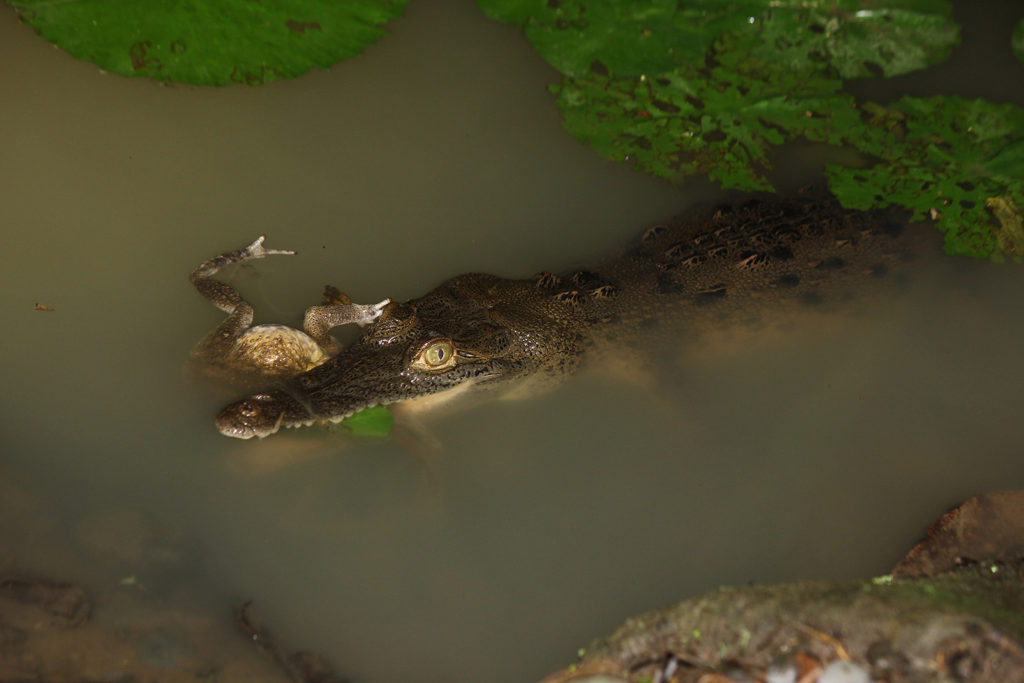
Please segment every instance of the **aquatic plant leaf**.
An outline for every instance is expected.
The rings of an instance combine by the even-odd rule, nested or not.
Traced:
[[[1004,218],[1020,212],[1015,207],[1024,206],[1024,109],[1010,104],[996,104],[981,100],[965,100],[958,97],[904,98],[886,108],[875,104],[865,114],[866,129],[848,139],[850,145],[880,160],[870,167],[853,169],[831,165],[826,170],[831,189],[845,206],[866,208],[893,203],[910,208],[915,219],[931,217],[945,233],[946,253],[983,258],[1022,258],[1021,247],[1014,236],[1011,218],[994,224],[987,208],[993,198],[999,198]]]
[[[959,26],[952,20],[950,3],[944,0],[902,1],[871,3],[858,0],[841,0],[833,3],[791,2],[774,9],[763,18],[756,43],[751,44],[751,52],[764,59],[778,61],[789,69],[804,71],[827,68],[843,78],[898,75],[922,68],[946,59],[959,40]]]
[[[623,4],[614,0],[549,3],[545,0],[478,0],[493,16],[522,23],[540,53],[569,76],[555,89],[566,128],[610,160],[634,160],[638,169],[672,180],[703,173],[730,189],[769,190],[770,148],[798,138],[838,144],[864,127],[850,97],[840,93],[841,77],[902,73],[944,58],[959,37],[946,0],[893,0],[880,9],[862,0],[838,0],[825,6],[794,0],[777,0],[770,4],[752,1],[733,3],[724,15],[715,14],[724,6],[716,1],[683,3],[688,11],[699,10],[712,19],[708,35],[716,39],[698,61],[662,51],[646,55],[642,43],[650,37],[633,18],[646,15],[691,17],[673,3],[657,1],[629,5],[637,13],[628,17],[609,8]],[[598,37],[605,37],[607,51],[620,42],[637,48],[628,55],[647,64],[597,50]],[[560,31],[561,45],[535,39],[537,25],[551,33]],[[567,56],[574,48],[581,51],[573,60]]]
[[[848,129],[862,125],[851,96],[838,92],[842,82],[817,74],[797,74],[723,48],[717,58],[718,65],[707,71],[684,67],[649,78],[618,79],[594,75],[579,79],[569,78],[555,88],[567,130],[612,160],[635,160],[637,168],[674,181],[695,173],[707,174],[725,187],[749,190],[771,190],[765,174],[770,171],[769,148],[802,136],[815,141],[839,142]],[[765,78],[749,78],[749,72],[772,75]]]
[[[1024,65],[1024,19],[1021,19],[1016,25],[1013,31],[1011,39],[1012,50],[1018,60]]]
[[[621,77],[634,77],[646,73],[659,73],[683,65],[699,65],[718,34],[746,23],[748,10],[758,12],[765,4],[757,0],[693,0],[683,3],[672,0],[565,0],[554,2],[544,0],[476,0],[487,16],[522,26],[528,40],[545,59],[566,76],[583,77],[591,73]]]
[[[352,415],[341,423],[353,433],[358,436],[379,437],[387,436],[393,427],[394,419],[390,410],[384,406],[372,406]]]
[[[20,17],[43,37],[73,55],[114,73],[201,85],[223,85],[233,83],[256,85],[276,79],[301,76],[314,66],[325,68],[340,60],[354,56],[383,34],[382,24],[401,14],[408,0],[281,0],[272,4],[247,0],[148,0],[144,2],[123,2],[119,0],[77,0],[69,2],[51,2],[47,0],[10,0]]]
[[[891,0],[882,3],[863,0],[839,0],[809,3],[804,0],[695,0],[684,2],[664,0],[476,0],[490,17],[522,26],[529,41],[544,58],[565,75],[580,78],[592,73],[621,77],[659,74],[682,66],[700,67],[717,37],[727,34],[753,36],[752,48],[758,56],[802,72],[831,69],[844,78],[902,74],[945,59],[960,37],[947,0]]]

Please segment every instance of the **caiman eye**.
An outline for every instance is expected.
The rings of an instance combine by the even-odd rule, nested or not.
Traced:
[[[448,366],[454,362],[454,348],[451,341],[446,339],[435,341],[423,348],[412,363],[424,369],[437,369]]]
[[[426,348],[423,355],[424,362],[433,367],[437,367],[445,364],[454,353],[451,342],[442,341],[431,345]]]

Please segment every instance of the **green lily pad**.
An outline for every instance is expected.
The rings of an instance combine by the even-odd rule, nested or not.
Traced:
[[[752,54],[802,72],[828,69],[845,78],[901,74],[945,59],[959,39],[959,29],[950,16],[950,4],[945,0],[834,0],[826,3],[801,0],[591,0],[477,0],[484,12],[493,18],[521,25],[534,48],[552,65],[567,76],[582,78],[592,73],[620,77],[653,76],[682,66],[701,67],[716,38],[729,33],[754,36]]]
[[[747,21],[746,8],[756,11],[763,4],[755,0],[699,0],[682,3],[671,0],[574,0],[478,0],[478,4],[489,17],[523,26],[527,38],[538,52],[557,69],[567,76],[583,77],[591,73],[624,77],[663,72],[684,64],[695,66],[702,62],[715,37],[724,30],[740,26]]]
[[[981,258],[1022,258],[1022,249],[1012,217],[1024,203],[1024,109],[1010,104],[996,104],[981,100],[966,100],[956,97],[912,98],[904,98],[887,108],[875,105],[865,115],[866,128],[849,138],[849,144],[879,160],[873,166],[857,169],[829,165],[826,170],[831,189],[845,206],[865,208],[893,203],[908,207],[916,220],[930,216],[945,233],[946,252]],[[988,210],[997,208],[998,223],[993,221]]]
[[[719,23],[720,3],[695,1],[681,6],[704,8],[711,18],[713,42],[699,61],[658,48],[644,53],[641,15],[674,18],[686,11],[657,1],[631,5],[635,14],[612,8],[616,1],[479,0],[493,16],[522,23],[536,48],[568,77],[554,88],[567,130],[609,159],[632,162],[641,170],[672,180],[703,173],[727,188],[767,191],[772,147],[800,138],[854,148],[876,161],[862,168],[828,167],[829,182],[845,206],[867,208],[895,203],[909,207],[916,218],[932,217],[945,232],[947,252],[978,257],[1020,259],[1023,248],[1018,207],[1024,206],[1024,119],[1019,108],[957,98],[905,99],[890,107],[856,101],[842,90],[842,78],[905,73],[944,59],[960,38],[946,0],[838,0],[826,3],[780,0],[770,3],[735,3],[743,25]],[[568,44],[555,47],[547,39],[556,35]],[[541,26],[546,32],[544,41],[536,38]],[[629,61],[641,53],[646,61]]]
[[[801,136],[829,142],[849,125],[859,125],[852,97],[838,92],[839,80],[792,75],[774,80],[751,80],[724,67],[717,67],[709,76],[684,68],[652,78],[616,79],[594,76],[583,79],[568,79],[556,89],[566,129],[610,160],[634,160],[637,168],[674,181],[692,174],[707,174],[725,187],[749,190],[771,190],[765,175],[772,169],[768,155],[770,148]]]
[[[952,20],[950,3],[943,0],[891,0],[887,2],[873,2],[862,0],[838,0],[834,2],[802,2],[797,0],[776,5],[763,17],[756,42],[751,44],[751,53],[764,59],[777,61],[790,70],[806,71],[826,68],[843,78],[897,75],[924,68],[946,59],[959,40],[959,26]]]
[[[387,436],[393,427],[394,419],[390,410],[384,406],[375,406],[364,409],[344,420],[341,424],[350,430],[355,436],[380,437]]]
[[[864,126],[851,96],[841,93],[842,77],[903,73],[943,59],[960,38],[945,0],[893,0],[880,7],[865,0],[839,0],[830,3],[778,2],[740,2],[733,14],[743,20],[726,26],[715,13],[721,2],[690,2],[686,7],[706,9],[713,23],[708,35],[717,36],[710,48],[692,65],[679,58],[671,69],[657,71],[669,61],[661,51],[647,68],[605,56],[601,69],[583,66],[596,54],[590,39],[571,43],[574,34],[568,28],[562,29],[567,46],[556,52],[549,45],[534,43],[546,57],[570,76],[554,88],[567,130],[609,159],[634,161],[638,169],[675,181],[692,174],[706,174],[726,187],[748,190],[769,190],[770,148],[800,138],[839,145]],[[534,25],[550,25],[552,12],[572,26],[567,7],[588,19],[587,30],[593,30],[595,13],[614,14],[605,6],[622,4],[609,0],[603,2],[549,3],[538,0],[506,1],[507,12],[498,16],[525,22],[528,37]],[[619,21],[624,28],[613,33],[610,20],[601,20],[602,33],[635,45],[641,42],[635,22]],[[582,50],[581,57],[567,67],[561,56],[575,46]],[[656,5],[663,16],[671,12],[660,3],[646,3],[644,7]],[[621,74],[642,71],[629,79]]]
[[[761,40],[757,34],[742,32],[723,35],[716,43],[706,67],[680,67],[657,75],[628,79],[591,74],[583,78],[568,78],[555,89],[566,129],[610,160],[634,160],[638,169],[675,181],[692,174],[707,174],[725,187],[746,190],[771,190],[766,175],[771,171],[770,148],[803,137],[812,141],[842,144],[846,136],[863,125],[852,96],[841,92],[842,81],[808,63],[800,71],[785,61],[762,56],[753,49]]]
[[[1011,42],[1012,49],[1018,61],[1024,64],[1024,19],[1021,19],[1016,25],[1012,33]]]
[[[286,0],[270,3],[247,0],[148,0],[139,3],[120,0],[79,0],[59,2],[48,0],[9,0],[24,21],[33,27],[40,35],[77,58],[93,62],[105,70],[125,75],[202,85],[223,85],[232,83],[259,84],[273,80],[300,76],[313,67],[326,68],[338,61],[356,55],[383,34],[382,24],[401,14],[408,0]]]

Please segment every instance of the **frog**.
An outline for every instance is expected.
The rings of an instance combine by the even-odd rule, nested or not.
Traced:
[[[284,324],[268,323],[254,325],[254,308],[230,285],[214,276],[227,266],[259,259],[274,255],[297,255],[294,250],[268,248],[264,246],[266,235],[261,236],[242,249],[224,252],[202,262],[191,271],[189,280],[199,293],[217,308],[229,314],[222,322],[195,345],[190,354],[191,364],[205,374],[233,379],[243,383],[266,380],[273,381],[296,376],[322,364],[342,351],[342,345],[329,331],[343,325],[354,324],[364,327],[376,321],[392,299],[388,298],[375,304],[358,304],[331,285],[326,286],[321,304],[306,308],[302,330]]]

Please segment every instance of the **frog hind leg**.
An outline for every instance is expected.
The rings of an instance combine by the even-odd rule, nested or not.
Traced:
[[[289,250],[267,249],[263,245],[266,235],[262,235],[245,248],[223,253],[199,264],[190,274],[189,279],[199,292],[217,308],[229,314],[227,318],[199,344],[208,352],[214,352],[217,348],[226,353],[236,339],[244,333],[252,324],[254,312],[252,306],[242,298],[235,289],[226,283],[212,277],[225,266],[271,255],[293,255],[297,252]]]

